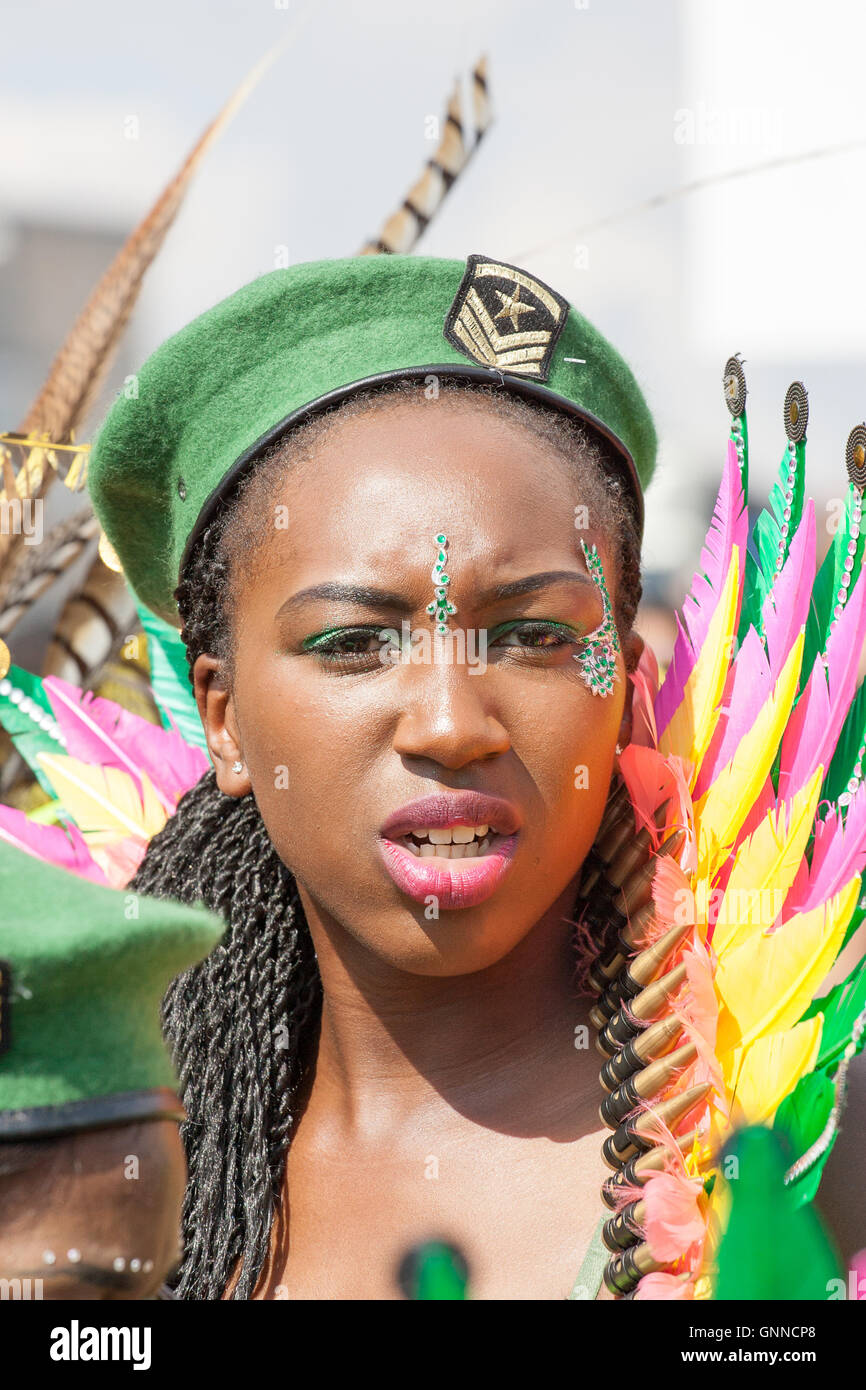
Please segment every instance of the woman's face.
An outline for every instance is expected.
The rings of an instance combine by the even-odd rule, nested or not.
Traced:
[[[597,544],[612,602],[616,602],[614,546],[568,466],[543,439],[481,407],[452,400],[390,403],[332,426],[310,457],[290,466],[271,497],[273,526],[236,581],[236,679],[227,691],[210,656],[196,662],[196,690],[222,790],[239,796],[253,789],[271,841],[296,878],[308,918],[345,932],[379,958],[409,973],[449,976],[484,969],[505,957],[572,883],[595,836],[608,793],[616,742],[628,738],[630,690],[620,652],[613,694],[603,697],[588,690],[574,658],[580,637],[600,626],[602,595],[590,578],[579,539]],[[431,603],[439,532],[447,537],[448,598],[457,607],[447,626],[455,635],[436,648]],[[432,829],[440,840],[468,838],[466,823],[490,827],[474,851],[445,859],[430,840],[411,849],[401,828]],[[499,799],[493,806],[454,803],[441,798],[471,791]],[[402,807],[432,794],[436,801],[397,819]],[[495,588],[529,580],[523,592],[494,593]]]

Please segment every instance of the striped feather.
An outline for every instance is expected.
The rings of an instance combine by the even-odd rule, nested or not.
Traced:
[[[412,250],[436,214],[483,138],[491,121],[486,58],[481,57],[473,72],[474,142],[467,146],[465,135],[459,81],[455,83],[449,98],[441,138],[434,153],[427,161],[419,178],[412,186],[396,211],[388,217],[376,238],[367,242],[359,251],[358,255],[405,254]]]
[[[179,170],[125,244],[93,292],[57,354],[47,378],[21,424],[19,432],[28,436],[47,436],[59,445],[69,441],[78,427],[83,424],[100,391],[139,294],[143,277],[162,245],[201,162],[275,56],[273,49],[247,76],[197,142]],[[21,535],[14,536],[0,567],[0,619],[5,611],[19,558],[26,552]],[[30,497],[42,497],[54,473],[44,464],[44,450],[33,449],[25,467],[33,472],[27,484]]]

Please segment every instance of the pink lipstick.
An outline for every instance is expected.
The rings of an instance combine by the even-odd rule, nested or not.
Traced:
[[[522,817],[511,803],[478,791],[438,792],[404,806],[388,818],[380,830],[379,848],[386,870],[401,891],[420,903],[434,895],[442,908],[453,909],[475,906],[490,897],[507,875],[516,847]]]

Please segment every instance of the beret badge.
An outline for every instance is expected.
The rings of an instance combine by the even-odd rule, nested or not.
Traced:
[[[866,487],[866,424],[860,423],[850,432],[846,447],[846,464],[849,481],[862,493]]]
[[[468,257],[465,273],[445,321],[444,336],[453,347],[481,365],[540,381],[547,381],[554,347],[567,319],[568,302],[544,283],[519,268],[478,255]]]

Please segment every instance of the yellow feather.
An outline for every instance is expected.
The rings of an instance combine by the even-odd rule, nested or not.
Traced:
[[[685,685],[681,701],[658,742],[662,754],[678,753],[692,763],[690,787],[694,786],[700,764],[708,747],[719,716],[719,705],[728,673],[739,585],[738,547],[733,545],[731,560],[722,593],[712,618],[696,664]]]
[[[823,768],[819,766],[810,781],[792,800],[769,812],[753,833],[740,845],[718,913],[712,940],[713,949],[720,958],[731,946],[740,945],[745,935],[772,926],[795,878],[808,842],[823,779]]]
[[[802,1015],[838,953],[861,887],[859,874],[854,876],[836,895],[809,912],[796,914],[772,934],[754,933],[741,944],[728,950],[720,961],[714,979],[720,1006],[716,1051],[718,1056],[737,1046],[745,1046],[764,1033],[778,1032],[792,1026]]]
[[[759,712],[751,728],[741,739],[734,755],[694,807],[699,855],[698,872],[711,880],[729,851],[770,770],[796,694],[804,644],[804,632],[800,631],[776,684]]]
[[[165,825],[166,814],[147,775],[141,772],[142,796],[130,774],[120,769],[93,765],[67,755],[43,753],[38,755],[38,760],[47,773],[66,810],[82,832],[112,832],[117,837],[134,835],[149,839]]]
[[[727,1093],[734,1096],[731,1112],[732,1122],[736,1125],[770,1124],[781,1101],[792,1091],[802,1075],[813,1068],[818,1055],[823,1025],[823,1015],[819,1013],[787,1030],[763,1035],[746,1048],[738,1047],[720,1057]]]

